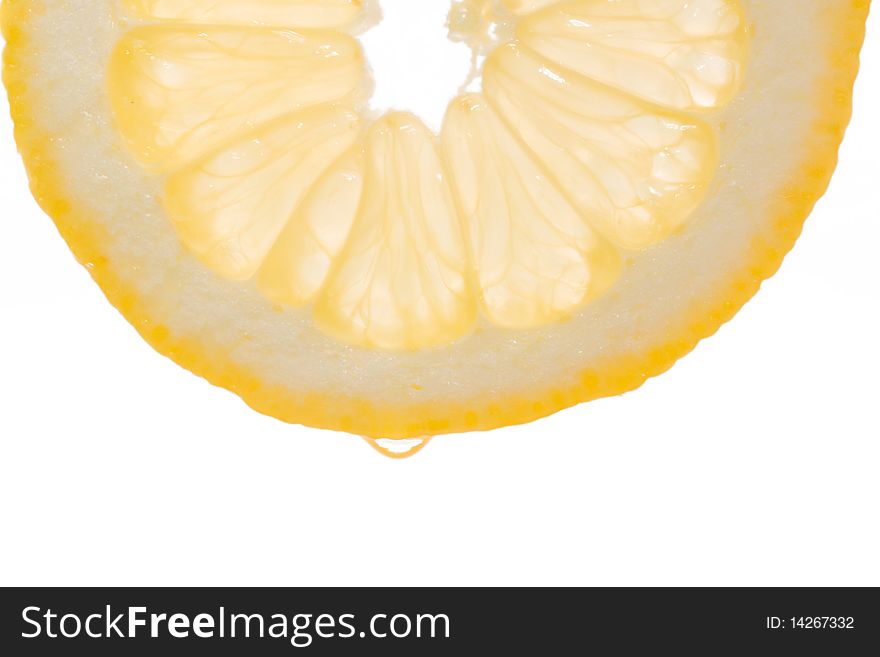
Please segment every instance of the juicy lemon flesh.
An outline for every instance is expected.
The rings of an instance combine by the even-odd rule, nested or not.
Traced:
[[[368,67],[354,34],[371,20],[372,4],[353,0],[127,0],[123,3],[134,24],[112,53],[107,84],[117,129],[142,167],[164,179],[164,207],[185,247],[221,278],[254,282],[275,304],[313,307],[316,325],[338,340],[360,347],[409,351],[445,345],[470,334],[484,322],[508,329],[528,329],[566,320],[613,286],[628,255],[652,247],[683,228],[704,197],[718,167],[718,137],[702,116],[728,103],[742,82],[746,55],[746,24],[738,0],[469,0],[453,3],[449,36],[465,41],[484,59],[482,90],[453,99],[439,137],[412,114],[395,112],[372,121],[367,111],[370,87]]]
[[[464,242],[453,199],[432,134],[416,117],[406,114],[389,114],[375,123],[366,137],[367,167],[364,192],[350,239],[316,307],[317,322],[341,338],[382,348],[415,348],[446,343],[458,337],[472,325],[475,313],[467,273],[468,266]]]

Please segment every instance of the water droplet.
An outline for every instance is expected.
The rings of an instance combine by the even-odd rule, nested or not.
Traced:
[[[364,436],[364,440],[377,451],[387,457],[395,459],[404,459],[412,457],[423,449],[430,441],[432,437],[428,437],[409,439],[374,439]]]

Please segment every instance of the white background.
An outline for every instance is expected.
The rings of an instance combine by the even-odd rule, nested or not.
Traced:
[[[880,18],[875,11],[856,95],[856,114],[835,180],[779,275],[730,323],[667,374],[629,395],[574,408],[538,423],[484,434],[439,438],[415,459],[399,463],[382,458],[355,437],[288,426],[250,411],[236,397],[205,383],[152,351],[106,301],[32,200],[13,144],[4,96],[0,125],[2,212],[0,363],[0,584],[216,585],[462,584],[631,585],[880,585],[880,403],[880,294],[880,211],[877,160],[880,143]]]

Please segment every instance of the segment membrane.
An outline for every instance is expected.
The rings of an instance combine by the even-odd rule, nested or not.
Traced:
[[[233,144],[171,176],[166,189],[166,208],[185,245],[222,276],[237,280],[246,280],[253,277],[296,209],[323,172],[354,144],[360,131],[359,117],[351,111],[326,108],[316,108],[291,117],[285,117],[248,138]]]
[[[208,28],[197,31],[167,26],[152,26],[129,31],[112,55],[109,78],[110,96],[120,130],[139,159],[150,166],[172,170],[238,137],[241,133],[287,113],[323,103],[337,102],[354,105],[368,96],[363,57],[358,42],[350,36],[328,32],[306,32],[244,28]]]
[[[298,306],[310,303],[322,288],[333,264],[347,241],[362,196],[364,172],[363,156],[360,148],[355,148],[337,161],[315,184],[309,196],[281,234],[262,267],[258,279],[261,288],[268,297],[279,303]]]
[[[371,129],[366,139],[366,180],[363,198],[349,242],[316,305],[316,319],[326,330],[346,341],[360,346],[399,349],[413,349],[447,343],[471,331],[476,315],[476,302],[468,280],[468,260],[458,214],[432,134],[415,116],[395,113],[384,116]]]
[[[524,19],[518,27],[517,36],[521,42],[558,65],[665,107],[691,110],[717,107],[729,101],[740,84],[744,66],[746,45],[746,24],[739,1],[733,0],[568,0]]]
[[[469,231],[471,251],[478,274],[485,313],[495,324],[513,328],[527,328],[559,320],[568,316],[588,299],[600,293],[616,278],[619,268],[618,254],[595,234],[517,139],[513,135],[481,96],[465,96],[452,102],[444,128],[443,140],[459,201]]]
[[[496,50],[486,64],[483,81],[486,92],[514,133],[525,143],[570,198],[586,220],[617,245],[630,249],[642,249],[663,239],[685,222],[702,198],[717,164],[716,137],[710,128],[701,123],[667,113],[564,70],[551,67],[529,50],[512,44]]]

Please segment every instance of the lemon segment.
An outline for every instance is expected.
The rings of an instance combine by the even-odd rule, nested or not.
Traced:
[[[684,224],[703,197],[717,166],[717,136],[709,127],[697,121],[669,113],[548,63],[521,46],[510,44],[497,49],[485,64],[484,90],[517,136],[528,146],[588,221],[619,247],[638,250],[656,243]]]
[[[154,169],[173,169],[239,136],[243,131],[299,109],[332,102],[354,105],[363,101],[369,93],[362,52],[356,39],[340,33],[217,27],[195,29],[161,25],[134,29],[124,36],[111,58],[108,80],[110,97],[118,127],[140,161]]]
[[[595,233],[498,117],[485,99],[477,95],[468,95],[454,101],[448,112],[442,136],[459,201],[469,233],[471,250],[480,283],[483,308],[487,316],[498,325],[513,328],[533,327],[565,318],[589,299],[601,293],[616,279],[619,268],[619,254]]]
[[[297,28],[343,28],[357,22],[365,7],[365,0],[123,0],[124,7],[134,15],[145,18],[208,24],[264,25]]]
[[[476,315],[476,301],[469,279],[469,262],[460,220],[446,173],[431,132],[416,116],[405,113],[391,113],[376,121],[366,138],[366,171],[364,194],[349,241],[314,310],[318,321],[328,332],[351,344],[365,347],[410,350],[449,343],[471,331]]]
[[[556,64],[649,101],[677,109],[703,109],[717,107],[729,101],[738,88],[743,74],[746,52],[746,23],[739,0],[567,0],[556,4],[546,11],[525,17],[518,27],[517,36],[521,42]]]
[[[312,302],[325,283],[331,267],[346,243],[359,206],[363,188],[364,167],[362,150],[358,146],[337,161],[322,177],[279,237],[259,272],[258,282],[262,291],[275,302],[293,306],[300,306]]]
[[[204,262],[221,275],[233,280],[248,280],[256,274],[280,234],[322,173],[354,144],[360,133],[360,119],[355,113],[342,109],[313,108],[263,127],[252,135],[176,172],[168,180],[165,202],[169,217],[176,226],[183,243]]]

